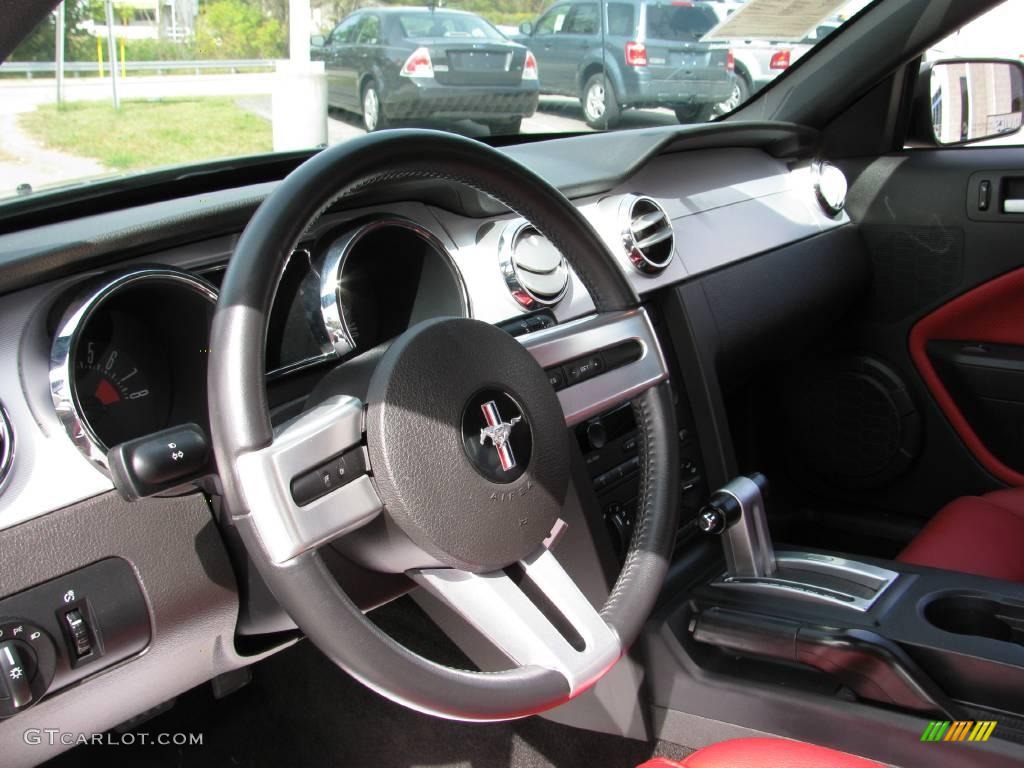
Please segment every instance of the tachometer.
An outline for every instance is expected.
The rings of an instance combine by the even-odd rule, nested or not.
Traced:
[[[89,332],[78,344],[74,368],[75,389],[79,404],[95,434],[109,447],[141,434],[157,431],[167,425],[169,384],[165,363],[150,352],[132,331],[131,319],[120,313],[105,313],[90,324]]]
[[[74,299],[64,314],[51,351],[50,389],[57,414],[72,440],[88,458],[105,470],[107,451],[118,444],[174,426],[193,422],[203,428],[208,424],[206,386],[209,334],[217,292],[207,281],[183,271],[164,267],[142,268],[109,276]]]

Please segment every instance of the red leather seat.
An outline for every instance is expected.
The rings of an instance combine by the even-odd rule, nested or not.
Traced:
[[[723,742],[700,749],[679,762],[663,758],[654,758],[642,764],[639,768],[883,768],[880,763],[812,744],[771,738],[748,738]]]
[[[969,496],[956,499],[941,510],[900,554],[898,561],[1006,580],[1024,582],[1024,558],[1021,553],[1024,546],[1024,487],[991,492],[981,497]]]

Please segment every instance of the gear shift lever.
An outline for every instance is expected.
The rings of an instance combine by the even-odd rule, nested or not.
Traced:
[[[713,494],[707,503],[698,513],[697,520],[698,527],[707,534],[724,535],[723,544],[727,567],[727,575],[731,577],[770,577],[776,573],[776,560],[767,524],[764,500],[767,494],[768,484],[767,478],[761,473],[754,473],[748,476],[738,476]]]
[[[696,524],[705,533],[722,536],[727,572],[713,581],[712,585],[755,593],[843,607],[866,612],[898,577],[899,573],[871,564],[863,563],[826,553],[793,551],[775,552],[768,529],[764,501],[768,487],[767,477],[760,473],[737,477],[714,493],[698,513]]]

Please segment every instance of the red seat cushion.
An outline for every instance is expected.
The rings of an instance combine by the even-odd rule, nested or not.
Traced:
[[[662,758],[655,758],[644,763],[638,768],[882,768],[881,764],[867,759],[806,743],[770,738],[750,738],[726,741],[703,748],[678,762]]]
[[[1024,583],[1024,487],[993,492],[981,497],[962,497],[945,506],[900,554],[898,561]]]

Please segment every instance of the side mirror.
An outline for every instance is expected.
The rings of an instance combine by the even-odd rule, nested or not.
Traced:
[[[962,145],[1017,133],[1021,128],[1024,115],[1024,64],[1018,61],[990,59],[939,61],[922,65],[914,97],[914,112],[909,139],[917,146],[947,146]]]
[[[310,39],[310,45],[313,47],[323,47],[326,42],[325,36],[321,35],[312,35]]]
[[[532,22],[528,21],[524,21],[519,25],[518,29],[521,34],[527,36],[531,35],[533,30],[533,26]]]

